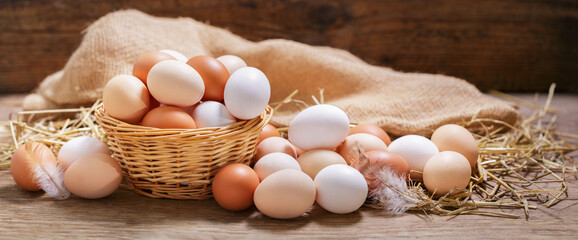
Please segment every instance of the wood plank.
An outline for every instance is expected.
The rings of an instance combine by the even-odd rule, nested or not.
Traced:
[[[545,91],[553,81],[557,83],[559,91],[578,91],[578,82],[572,81],[578,72],[578,49],[575,42],[578,37],[578,2],[566,0],[467,1],[445,0],[435,2],[394,0],[386,1],[361,0],[357,1],[272,1],[264,0],[242,1],[144,1],[136,0],[116,1],[108,0],[104,1],[72,0],[50,1],[21,0],[17,1],[1,1],[0,8],[0,50],[3,54],[0,60],[1,93],[30,91],[47,75],[60,69],[81,41],[81,31],[93,21],[111,11],[129,8],[135,8],[154,15],[172,17],[187,16],[230,30],[234,33],[255,41],[273,38],[286,38],[310,44],[330,46],[347,50],[372,64],[391,67],[398,70],[412,72],[441,73],[466,79],[482,90],[495,89],[505,91]]]

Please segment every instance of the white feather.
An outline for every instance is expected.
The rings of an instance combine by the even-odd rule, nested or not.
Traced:
[[[372,165],[366,155],[362,145],[356,144],[351,153],[353,157],[351,165],[360,171],[366,178],[375,179],[370,184],[374,189],[368,194],[368,198],[372,200],[374,204],[384,209],[386,213],[393,215],[401,215],[410,208],[415,206],[418,202],[415,193],[408,188],[405,178],[400,176],[388,166],[378,165],[380,164]]]
[[[46,164],[42,165],[36,165],[34,169],[34,174],[41,188],[50,196],[58,200],[62,200],[66,199],[70,196],[70,192],[65,188],[63,181],[64,170],[60,167],[55,164]]]
[[[42,189],[50,196],[58,200],[62,200],[66,199],[70,196],[70,192],[66,188],[63,182],[64,170],[55,163],[57,162],[49,161],[43,161],[43,157],[47,155],[43,151],[50,151],[47,147],[45,148],[39,147],[42,145],[36,145],[31,142],[25,143],[25,151],[27,160],[31,166],[33,173],[35,179]]]
[[[406,181],[388,167],[384,167],[374,172],[376,179],[376,188],[370,192],[369,197],[377,204],[383,207],[386,212],[394,215],[398,215],[402,214],[410,208],[415,203],[406,197],[405,197],[409,192]]]

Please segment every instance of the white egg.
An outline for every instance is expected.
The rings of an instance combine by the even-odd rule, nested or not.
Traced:
[[[261,158],[255,163],[254,170],[257,174],[260,180],[261,181],[271,174],[280,170],[287,169],[295,169],[301,171],[301,168],[299,164],[296,159],[289,155],[285,153],[276,152],[272,153],[266,155]]]
[[[396,154],[403,158],[408,164],[411,170],[423,172],[424,167],[429,159],[434,155],[438,153],[439,151],[435,144],[430,140],[422,136],[414,135],[407,135],[392,141],[388,147],[388,151]],[[410,172],[410,177],[415,180],[418,180],[422,179],[422,174]]]
[[[204,83],[199,73],[190,66],[183,62],[175,60],[165,60],[154,65],[149,72],[147,79],[147,85],[152,96],[162,104],[171,105],[181,107],[185,107],[193,105],[200,101],[203,96],[205,89]]]
[[[163,52],[168,54],[175,58],[177,60],[183,62],[187,62],[188,60],[188,58],[181,53],[173,50],[165,49],[164,50],[160,50],[160,52]]]
[[[88,136],[79,136],[81,137],[76,137],[64,143],[60,149],[58,155],[58,162],[61,167],[65,170],[73,163],[84,156],[89,155],[95,153],[102,153],[110,155],[109,149],[107,145],[95,138]]]
[[[335,106],[326,104],[321,104],[309,107],[298,114],[290,123],[288,133],[290,142],[302,150],[307,151],[314,149],[326,149],[331,150],[341,144],[347,136],[349,132],[349,119],[344,111]]]
[[[205,101],[196,106],[191,114],[196,124],[197,128],[214,127],[221,127],[229,125],[237,121],[235,119],[228,111],[226,107],[222,104],[218,102],[214,101]]]
[[[263,72],[256,68],[252,67],[245,67],[239,69],[232,74],[225,85],[224,94],[224,101],[227,108],[232,115],[239,119],[246,120],[254,118],[260,115],[265,109],[270,99],[271,90],[269,81]]]
[[[323,168],[316,176],[314,180],[317,190],[316,202],[324,209],[333,213],[344,214],[353,212],[362,206],[366,199],[368,194],[368,186],[364,176],[357,170],[350,166],[342,164],[334,164]]]
[[[224,55],[217,58],[217,60],[221,62],[227,69],[230,75],[231,74],[232,74],[237,70],[244,67],[248,67],[244,60],[239,57],[232,55]]]

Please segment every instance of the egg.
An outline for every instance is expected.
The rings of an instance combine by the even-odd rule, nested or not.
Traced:
[[[107,83],[103,89],[103,106],[108,115],[112,117],[130,124],[136,124],[141,121],[142,117],[149,111],[149,93],[145,85],[136,77],[129,75],[117,75],[107,82]]]
[[[435,144],[430,140],[422,136],[416,135],[407,135],[396,139],[388,146],[388,151],[396,154],[404,159],[408,163],[410,170],[416,171],[423,172],[424,167],[428,160],[434,155],[439,152]],[[422,174],[417,172],[410,172],[411,179],[416,180],[422,180]]]
[[[236,122],[236,119],[229,113],[227,109],[222,103],[213,101],[205,101],[196,106],[192,112],[192,116],[196,124],[197,128],[216,127],[224,127]]]
[[[170,54],[165,52],[160,51],[150,52],[143,55],[139,57],[133,66],[133,70],[132,75],[136,77],[142,81],[147,86],[147,80],[150,69],[156,64],[163,61],[168,60],[175,60],[177,59]]]
[[[260,212],[270,217],[280,219],[286,219],[295,218],[301,216],[311,208],[315,202],[316,192],[316,188],[312,179],[307,175],[301,171],[294,169],[285,169],[276,172],[270,175],[261,182],[255,191],[254,196],[254,201],[255,205]]]
[[[349,130],[349,135],[352,135],[358,133],[365,133],[373,135],[377,137],[383,141],[386,145],[388,145],[392,142],[388,134],[381,128],[375,125],[369,124],[359,124]]]
[[[167,49],[166,49],[158,51],[161,52],[166,53],[170,55],[176,60],[183,62],[187,62],[188,60],[188,58],[181,53],[173,50]]]
[[[270,153],[260,158],[255,164],[253,168],[259,177],[260,181],[261,181],[271,174],[280,170],[287,169],[291,169],[302,170],[299,164],[295,158],[285,153],[275,152],[274,153]]]
[[[247,165],[239,163],[232,163],[225,166],[219,170],[213,179],[212,184],[212,190],[213,196],[219,205],[225,209],[233,211],[238,211],[246,209],[253,205],[253,195],[259,183],[259,178],[256,172]]]
[[[349,164],[353,163],[351,162],[356,160],[359,155],[359,147],[361,147],[364,152],[376,150],[387,150],[387,145],[379,138],[373,135],[365,133],[355,133],[357,134],[350,135],[346,137],[344,142],[340,146],[338,149],[338,153],[344,158],[348,165]]]
[[[161,103],[167,105],[172,105],[181,107],[185,107],[193,105],[200,101],[204,94],[205,88],[202,77],[195,69],[183,62],[175,60],[168,60],[157,63],[150,69],[147,82],[148,88],[153,97]]]
[[[442,151],[431,157],[425,166],[423,172],[423,181],[428,191],[437,195],[444,195],[451,192],[453,194],[463,191],[469,184],[471,173],[471,166],[466,158],[462,155],[456,152],[450,151]]]
[[[346,113],[336,106],[325,104],[319,104],[307,108],[296,115],[294,119],[290,123],[288,133],[290,142],[299,148],[305,151],[316,149],[326,149],[330,150],[335,148],[343,142],[347,136],[349,131],[349,119]]]
[[[370,190],[377,188],[378,184],[375,180],[377,179],[376,173],[378,173],[386,168],[388,168],[390,172],[401,179],[406,180],[409,174],[409,166],[405,160],[396,154],[387,151],[379,150],[374,150],[366,153],[367,158],[369,162],[369,168],[357,169],[364,175],[367,182]]]
[[[94,153],[83,157],[71,164],[64,174],[63,178],[65,187],[73,194],[82,198],[93,199],[103,198],[113,193],[119,186],[122,180],[122,173],[121,168],[117,161],[108,154],[100,153]]]
[[[214,58],[209,56],[200,55],[191,58],[187,62],[187,64],[194,68],[201,76],[205,86],[205,91],[201,101],[222,101],[224,98],[224,89],[230,75],[227,69],[221,62]]]
[[[478,158],[479,152],[478,146],[476,141],[473,135],[468,130],[461,126],[454,124],[448,124],[440,127],[435,130],[430,140],[438,147],[439,151],[454,151],[459,153],[466,157],[472,167],[476,166]]]
[[[229,78],[225,86],[224,93],[224,99],[225,105],[234,116],[239,119],[246,120],[254,118],[260,115],[265,109],[270,99],[271,90],[269,81],[263,72],[256,68],[252,67],[246,67],[236,70]]]
[[[231,55],[224,55],[217,58],[217,60],[221,62],[226,68],[228,70],[229,74],[232,74],[237,70],[244,67],[248,67],[244,60],[237,56]]]
[[[316,176],[314,180],[317,190],[316,202],[323,208],[328,211],[334,213],[343,214],[350,213],[360,208],[366,200],[368,193],[368,185],[363,175],[357,170],[351,166],[340,164],[335,164],[323,168]]]
[[[324,168],[330,165],[337,164],[347,164],[343,157],[335,152],[328,150],[313,150],[304,153],[298,157],[297,161],[303,171],[313,179],[314,179],[318,172]]]
[[[79,136],[81,137],[76,137],[64,143],[60,149],[57,156],[58,164],[63,168],[61,169],[66,170],[72,163],[86,155],[97,153],[102,153],[110,155],[110,152],[108,146],[99,140],[93,137],[87,136]]]
[[[167,129],[196,129],[196,124],[191,115],[190,115],[180,108],[171,106],[160,106],[148,112],[144,117],[141,124],[143,126],[158,128]]]
[[[37,142],[28,142],[18,147],[18,148],[13,155],[10,164],[10,171],[13,178],[17,185],[26,190],[31,191],[39,191],[41,188],[33,174],[33,165],[28,157],[33,157],[41,160],[42,163],[47,163],[56,164],[56,158],[48,146]]]
[[[294,145],[292,146],[295,148],[297,156],[298,157],[307,152],[299,148]]]
[[[277,128],[274,126],[270,124],[266,124],[261,131],[259,137],[259,143],[265,139],[271,137],[281,137],[281,135]]]
[[[287,139],[280,137],[269,137],[258,144],[256,148],[256,152],[255,159],[259,159],[264,156],[270,153],[278,152],[285,153],[297,159],[297,154],[295,149],[291,143]]]

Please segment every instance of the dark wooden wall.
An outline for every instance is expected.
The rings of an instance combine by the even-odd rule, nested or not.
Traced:
[[[88,0],[1,0],[0,5],[0,93],[30,91],[47,75],[62,68],[70,55],[78,46],[81,40],[81,31],[93,21],[111,11],[120,9],[135,8],[153,15],[174,17],[187,16],[229,29],[234,33],[255,41],[273,38],[285,38],[315,45],[327,45],[347,50],[372,64],[386,66],[402,71],[412,72],[441,73],[466,79],[482,90],[495,89],[505,91],[545,91],[553,81],[558,84],[557,90],[578,92],[578,0],[493,0],[475,1],[453,0],[383,0],[334,1],[322,0],[199,0],[193,1],[127,0],[123,1],[109,0],[92,1]]]

